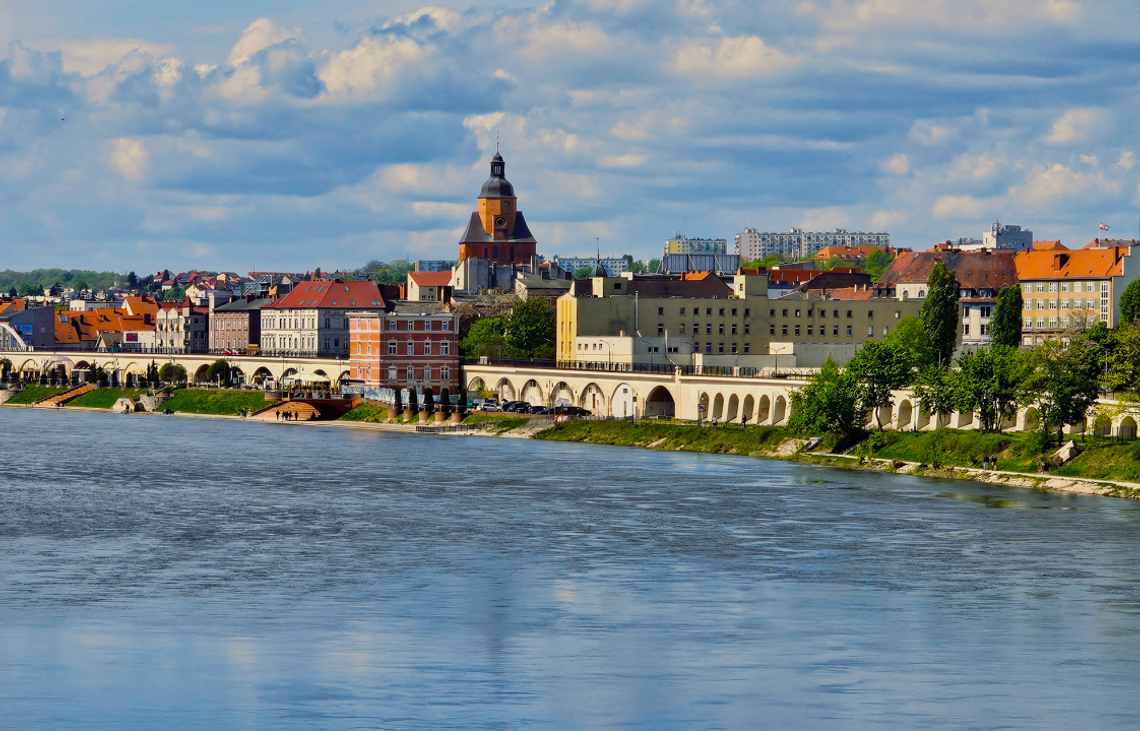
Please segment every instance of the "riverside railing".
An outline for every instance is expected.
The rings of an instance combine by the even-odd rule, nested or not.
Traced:
[[[569,361],[491,358],[484,357],[479,359],[464,359],[461,365],[470,366],[488,365],[508,367],[541,368],[571,371],[595,371],[604,372],[657,374],[672,375],[678,373],[682,375],[751,378],[761,376],[761,370],[754,367],[726,366],[699,366],[668,363],[643,363],[592,361]]]

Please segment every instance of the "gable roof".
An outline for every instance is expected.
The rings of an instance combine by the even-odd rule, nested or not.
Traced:
[[[413,272],[409,271],[407,276],[414,281],[419,287],[442,287],[450,284],[452,274],[450,271],[438,272]]]
[[[299,282],[288,294],[274,302],[263,307],[263,309],[301,309],[348,308],[360,310],[379,309],[386,309],[384,299],[376,284],[369,280],[347,282],[334,280],[335,281],[311,281]]]
[[[1107,248],[1085,248],[1073,251],[1036,251],[1018,252],[1015,258],[1017,274],[1020,279],[1026,280],[1049,279],[1102,279],[1121,275],[1123,271],[1122,258],[1128,254],[1131,248],[1114,246]]]
[[[926,283],[935,265],[941,262],[953,273],[960,286],[975,289],[1000,289],[1016,284],[1018,277],[1018,271],[1014,264],[1014,252],[985,250],[969,251],[952,249],[946,250],[901,253],[876,283],[876,288],[887,288],[900,284]]]

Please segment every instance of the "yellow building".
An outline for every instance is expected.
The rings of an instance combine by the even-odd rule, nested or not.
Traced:
[[[768,298],[768,276],[756,273],[743,273],[723,278],[707,272],[670,277],[640,277],[629,273],[621,277],[597,277],[575,283],[570,292],[557,301],[557,360],[567,363],[690,365],[768,368],[781,364],[815,368],[830,356],[843,363],[867,340],[886,337],[901,318],[918,315],[922,303],[873,298],[871,290],[850,288],[832,291],[824,298],[797,291],[779,298]]]

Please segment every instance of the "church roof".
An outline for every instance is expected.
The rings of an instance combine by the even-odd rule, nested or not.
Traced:
[[[468,225],[459,243],[537,243],[526,222],[522,212],[516,212],[514,227],[509,236],[505,239],[495,240],[493,236],[485,231],[481,220],[477,212],[472,212]]]
[[[505,177],[491,176],[483,185],[479,197],[484,199],[507,198],[516,198],[513,186]]]

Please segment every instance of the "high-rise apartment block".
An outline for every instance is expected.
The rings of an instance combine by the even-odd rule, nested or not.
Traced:
[[[728,253],[726,239],[712,239],[690,238],[683,234],[678,235],[674,232],[673,237],[667,240],[664,252],[666,256],[673,254],[693,255],[702,254],[723,255]]]
[[[872,233],[866,232],[849,232],[841,227],[833,232],[810,232],[795,228],[783,233],[760,232],[756,229],[747,228],[736,235],[737,252],[743,261],[750,261],[773,254],[800,259],[813,257],[822,249],[829,246],[874,246],[884,248],[890,248],[890,234],[885,232]]]

